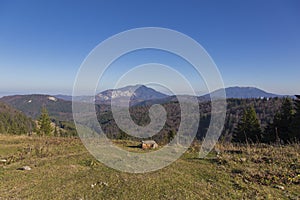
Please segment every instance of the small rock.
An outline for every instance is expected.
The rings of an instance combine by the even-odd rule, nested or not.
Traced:
[[[279,185],[277,185],[273,186],[278,189],[285,190],[285,188],[283,186]]]
[[[248,182],[250,181],[245,178],[243,179],[245,183],[250,183]]]
[[[247,159],[243,157],[244,158],[240,158],[241,163],[242,162],[246,162]]]
[[[91,184],[91,188],[93,188],[97,185],[102,186],[108,186],[108,183],[99,181],[98,182]]]
[[[30,171],[31,169],[32,168],[28,166],[24,166],[17,169],[18,170],[23,170]]]
[[[108,183],[104,182],[102,182],[102,185],[107,186],[108,186]]]

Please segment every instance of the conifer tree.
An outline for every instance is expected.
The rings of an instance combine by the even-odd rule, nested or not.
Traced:
[[[295,112],[296,112],[292,121],[291,126],[291,131],[289,137],[291,140],[292,141],[300,141],[300,95],[296,95],[297,99],[294,102],[295,108]]]
[[[253,106],[244,110],[244,112],[242,118],[240,119],[238,124],[233,134],[233,136],[232,140],[235,142],[239,142],[243,143],[250,142],[259,142],[261,139],[262,131],[260,125],[260,123],[258,119],[255,111]]]
[[[294,111],[293,108],[292,100],[289,98],[285,98],[283,101],[282,105],[279,112],[275,114],[274,118],[272,123],[269,123],[266,129],[264,136],[264,141],[267,142],[283,142],[285,143],[291,140],[291,125],[293,118]]]
[[[53,130],[52,126],[51,125],[51,121],[49,117],[47,109],[44,107],[43,107],[41,112],[41,116],[39,118],[38,122],[39,126],[38,133],[40,136],[49,136]]]

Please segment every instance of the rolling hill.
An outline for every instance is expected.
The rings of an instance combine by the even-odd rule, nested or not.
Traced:
[[[226,96],[226,98],[236,98],[240,99],[253,98],[269,98],[280,97],[284,97],[284,95],[280,95],[266,92],[266,91],[259,89],[255,87],[227,87],[229,88],[225,88]],[[219,95],[221,91],[220,89],[215,91],[210,94],[207,94],[203,96],[202,97],[206,99],[210,98],[209,95],[212,95],[216,97],[221,96]]]
[[[21,111],[28,116],[34,119],[38,118],[41,112],[42,107],[44,106],[48,110],[50,117],[60,120],[65,120],[67,121],[72,120],[72,103],[71,101],[67,101],[48,95],[32,94],[34,95],[21,95],[7,96],[0,98],[0,102],[1,101]]]

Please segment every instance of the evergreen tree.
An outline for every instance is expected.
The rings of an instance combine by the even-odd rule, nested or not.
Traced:
[[[281,141],[286,143],[286,142],[290,141],[291,131],[291,124],[293,117],[293,106],[292,102],[290,98],[285,98],[283,102],[279,112],[275,114],[274,118],[272,123],[269,123],[266,129],[264,136],[264,141],[267,142],[279,142]]]
[[[300,95],[296,95],[297,99],[294,101],[295,109],[296,112],[292,121],[291,126],[291,131],[289,137],[291,141],[295,141],[293,140],[299,141],[300,139]]]
[[[49,117],[47,109],[44,107],[43,107],[41,112],[41,116],[39,118],[38,122],[39,126],[38,133],[39,135],[44,136],[44,135],[49,136],[53,130],[52,126],[51,125],[51,121]]]
[[[275,125],[278,124],[280,120],[280,116],[279,112],[277,113],[276,113],[274,117],[272,122],[269,122],[265,129],[264,133],[263,134],[263,142],[268,143],[279,143],[280,141],[280,139],[278,133],[278,127]]]
[[[233,134],[233,136],[232,140],[235,142],[243,142],[241,143],[250,142],[257,142],[261,140],[262,131],[260,125],[260,123],[255,112],[254,107],[250,107],[246,109],[245,108],[242,118],[240,119],[238,124]]]

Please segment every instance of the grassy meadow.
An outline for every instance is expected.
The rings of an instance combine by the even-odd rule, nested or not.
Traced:
[[[158,171],[142,174],[131,174],[117,171],[107,167],[93,158],[81,143],[80,139],[73,138],[0,135],[0,199],[106,199],[300,199],[300,144],[293,144],[282,146],[261,145],[263,144],[240,146],[218,144],[215,151],[211,152],[207,158],[203,159],[196,158],[199,147],[196,143],[180,159],[168,166]],[[115,144],[129,150],[144,152],[140,149],[130,147],[139,144],[131,141],[119,141]],[[30,166],[32,170],[17,170],[23,166]]]

